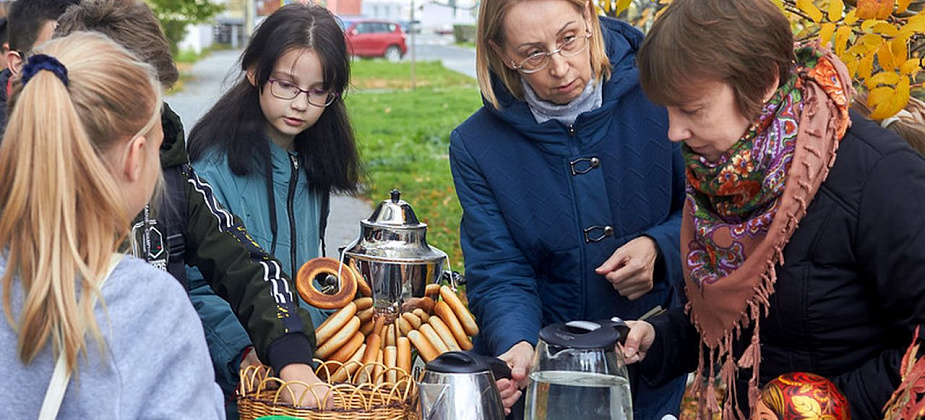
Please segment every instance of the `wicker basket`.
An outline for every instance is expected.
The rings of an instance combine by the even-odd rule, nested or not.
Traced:
[[[387,367],[379,362],[361,365],[357,362],[342,363],[334,361],[320,363],[315,373],[321,378],[329,378],[343,369],[351,373],[346,382],[312,385],[299,395],[289,387],[295,384],[307,385],[300,382],[285,382],[273,376],[272,370],[266,366],[251,366],[241,371],[241,381],[238,388],[238,409],[241,420],[253,420],[264,416],[281,415],[307,419],[327,420],[340,419],[381,420],[418,419],[417,406],[418,394],[415,382],[403,369]],[[288,393],[291,401],[301,402],[310,394],[319,400],[329,393],[333,398],[334,408],[301,408],[283,401],[282,396]],[[391,377],[396,380],[392,383],[387,379]]]

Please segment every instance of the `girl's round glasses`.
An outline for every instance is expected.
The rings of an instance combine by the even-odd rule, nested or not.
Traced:
[[[518,63],[511,60],[511,64],[514,69],[525,74],[529,74],[534,73],[546,67],[550,61],[552,55],[557,53],[564,57],[572,57],[584,51],[588,46],[591,35],[590,30],[587,34],[580,36],[572,36],[566,37],[556,50],[548,51],[538,51],[531,54],[525,59]]]
[[[335,101],[339,95],[335,92],[315,88],[304,90],[292,83],[284,80],[269,78],[268,81],[270,85],[270,92],[274,97],[285,100],[292,100],[298,97],[301,93],[305,93],[308,99],[309,104],[319,107],[326,107]]]

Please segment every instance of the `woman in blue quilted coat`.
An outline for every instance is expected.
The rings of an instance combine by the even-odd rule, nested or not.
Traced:
[[[460,229],[467,273],[469,303],[482,331],[476,339],[477,350],[500,357],[512,366],[513,380],[498,380],[506,409],[520,400],[540,328],[548,324],[580,319],[593,320],[618,316],[630,320],[677,304],[676,285],[680,284],[679,233],[684,191],[684,171],[679,148],[667,139],[667,112],[647,100],[639,85],[634,59],[643,34],[620,21],[597,17],[587,0],[485,0],[480,7],[477,70],[484,106],[451,134],[450,159],[457,192],[464,211]],[[681,377],[657,389],[641,381],[633,391],[635,419],[660,419],[665,413],[677,414],[684,383]]]

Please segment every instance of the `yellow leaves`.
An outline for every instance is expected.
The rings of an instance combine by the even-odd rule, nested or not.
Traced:
[[[899,31],[896,27],[889,23],[885,21],[881,20],[867,20],[862,23],[861,28],[864,32],[870,32],[876,34],[880,34],[889,37],[894,37],[898,35]]]
[[[908,20],[904,25],[900,27],[899,31],[899,35],[902,36],[910,35],[914,33],[921,33],[925,32],[925,15],[915,15]]]
[[[893,58],[893,54],[890,47],[890,43],[882,43],[878,49],[877,54],[878,59],[878,63],[882,69],[886,70],[888,69],[892,69]],[[886,73],[879,73],[878,76],[884,74]]]
[[[910,93],[910,83],[908,78],[904,77],[899,80],[895,88],[891,87],[879,87],[871,90],[868,99],[868,105],[873,111],[870,116],[871,119],[881,120],[894,115],[904,108],[909,101]]]
[[[919,72],[921,68],[921,64],[920,59],[916,58],[911,58],[902,63],[899,67],[899,73],[904,76],[913,76]]]
[[[851,28],[848,26],[842,26],[837,28],[835,35],[835,42],[834,46],[836,55],[840,56],[844,55],[851,32]]]
[[[857,71],[857,77],[860,79],[868,79],[871,75],[873,68],[873,64],[874,54],[869,54],[863,58],[859,60]]]
[[[808,16],[816,23],[820,22],[823,16],[821,11],[814,5],[812,0],[797,0],[796,3],[797,8]]]
[[[897,85],[900,81],[901,77],[898,73],[884,71],[877,74],[867,79],[866,83],[868,87],[872,89],[876,87],[881,84],[888,85]]]
[[[906,60],[908,57],[908,49],[907,38],[897,38],[892,40],[890,44],[891,51],[893,58],[890,68],[895,69],[899,68]]]
[[[885,19],[891,15],[892,13],[895,0],[857,0],[857,17],[861,19]]]
[[[835,22],[841,19],[844,11],[844,4],[843,0],[830,0],[828,9],[827,10],[827,14],[830,21]]]
[[[874,34],[865,34],[856,40],[855,44],[862,44],[872,49],[877,48],[884,42],[883,38],[878,35]]]
[[[898,0],[897,3],[897,13],[902,13],[906,12],[907,9],[911,2],[911,0]]]
[[[628,8],[632,1],[633,0],[617,0],[615,11],[615,16],[619,16],[621,14]]]
[[[852,25],[856,23],[858,19],[857,14],[857,9],[853,9],[847,13],[844,18],[844,24],[847,25]]]
[[[831,42],[833,36],[835,32],[836,27],[834,23],[823,23],[820,28],[819,34],[820,44],[825,45]]]

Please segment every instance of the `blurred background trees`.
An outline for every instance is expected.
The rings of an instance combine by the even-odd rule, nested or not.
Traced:
[[[773,0],[791,20],[796,38],[799,42],[817,41],[829,48],[845,62],[858,90],[868,92],[868,104],[873,111],[870,118],[881,119],[894,115],[906,105],[911,94],[921,97],[924,75],[922,53],[925,46],[925,0]],[[667,6],[671,0],[595,0],[600,13],[626,20],[643,30],[648,29],[660,10]]]
[[[208,0],[145,0],[160,21],[171,47],[171,51],[175,57],[178,53],[178,45],[183,39],[187,32],[188,25],[193,25],[210,21],[213,16],[222,10],[224,6]]]

